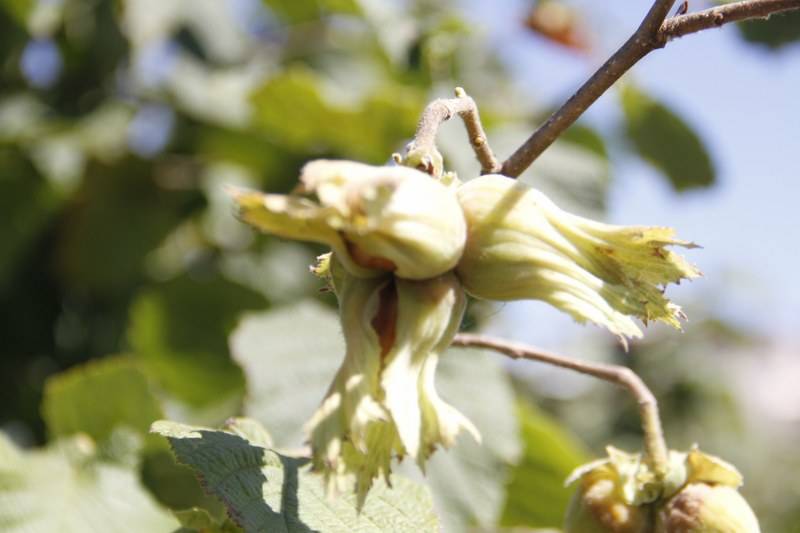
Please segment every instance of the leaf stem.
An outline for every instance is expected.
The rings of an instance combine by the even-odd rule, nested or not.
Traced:
[[[636,373],[624,366],[598,363],[592,363],[560,355],[527,345],[480,334],[459,333],[451,344],[455,346],[490,349],[514,359],[522,359],[533,360],[572,370],[608,381],[627,390],[637,400],[644,436],[644,455],[659,480],[666,474],[668,463],[668,453],[655,396]]]

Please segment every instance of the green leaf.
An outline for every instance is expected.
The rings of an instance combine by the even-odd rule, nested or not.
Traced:
[[[152,376],[167,390],[181,400],[195,406],[208,406],[227,397],[240,395],[243,388],[242,371],[230,360],[227,344],[227,336],[244,310],[264,307],[268,304],[258,293],[218,277],[202,280],[184,276],[142,291],[134,301],[130,313],[131,319],[128,338],[148,374]]]
[[[182,528],[177,533],[197,532],[202,533],[232,533],[242,531],[231,520],[226,518],[221,520],[214,517],[204,509],[195,507],[192,508],[174,512],[175,517],[180,521]]]
[[[51,437],[61,437],[84,432],[101,445],[103,456],[141,464],[142,480],[161,503],[176,508],[198,505],[221,511],[216,501],[204,495],[201,488],[189,469],[177,464],[161,438],[148,433],[151,423],[165,416],[162,407],[141,367],[141,361],[129,356],[119,356],[90,362],[55,375],[46,381],[42,406],[42,414]],[[133,431],[135,435],[126,435],[140,440],[144,437],[146,446],[141,455],[129,453],[131,447],[123,430]]]
[[[483,445],[478,445],[468,438],[460,439],[454,449],[437,451],[427,466],[426,479],[430,484],[446,530],[461,531],[469,524],[495,525],[504,495],[504,468],[515,462],[519,446],[518,431],[512,391],[506,375],[496,357],[478,351],[453,349],[443,357],[436,377],[443,398],[473,421],[483,436]],[[231,348],[235,359],[245,371],[248,391],[244,407],[245,413],[263,422],[272,429],[276,445],[297,446],[304,440],[303,425],[317,409],[343,358],[345,349],[336,313],[311,301],[293,306],[247,316],[231,336]],[[412,465],[403,473],[419,476],[416,467]],[[482,393],[475,395],[476,386]]]
[[[374,532],[414,532],[437,531],[437,519],[433,513],[430,495],[425,488],[399,477],[393,477],[393,488],[379,482],[373,487],[361,512],[356,512],[356,500],[353,494],[343,494],[333,498],[326,496],[321,477],[310,472],[307,460],[282,455],[271,449],[264,429],[253,421],[238,419],[230,422],[224,430],[214,430],[163,421],[154,424],[152,430],[168,439],[178,459],[197,471],[207,490],[222,500],[231,516],[246,532],[293,533],[323,531],[327,533]]]
[[[130,357],[122,356],[94,361],[55,375],[46,381],[42,408],[43,417],[52,437],[67,436],[79,432],[86,433],[96,441],[101,442],[107,440],[117,426],[126,426],[145,436],[152,422],[164,416],[160,405],[138,363]]]
[[[625,133],[639,155],[660,170],[669,180],[675,190],[680,191],[695,188],[707,187],[714,184],[716,177],[716,172],[710,156],[702,140],[689,124],[671,109],[631,85],[626,85],[621,93],[625,120]]]
[[[158,500],[161,504],[173,509],[200,508],[216,518],[221,518],[225,516],[224,508],[217,499],[206,494],[192,470],[184,465],[178,463],[166,444],[159,436],[150,434],[149,437],[159,442],[158,450],[150,450],[141,459],[141,481]]]
[[[413,133],[418,115],[424,104],[421,93],[413,90],[396,88],[375,92],[363,100],[360,105],[349,108],[339,107],[327,101],[322,91],[323,79],[309,70],[301,68],[293,68],[273,77],[251,95],[255,112],[254,126],[273,143],[295,151],[325,154],[333,153],[337,155],[374,163],[384,162]]]
[[[349,121],[340,126],[340,132],[345,134],[339,146],[344,155],[356,159],[376,163],[383,163],[388,160],[392,152],[399,150],[412,135],[415,130],[419,116],[426,103],[423,92],[404,87],[390,86],[381,89],[371,94],[362,102],[360,107],[351,115]]]
[[[603,138],[600,134],[593,129],[581,124],[574,124],[567,129],[559,138],[582,147],[594,153],[604,159],[608,160],[608,151]]]
[[[289,190],[297,183],[296,169],[305,161],[306,155],[290,151],[283,145],[275,145],[261,132],[250,129],[242,130],[193,121],[180,131],[187,144],[194,143],[195,150],[209,160],[236,164],[251,170],[258,175],[261,180],[260,185],[271,190]]]
[[[140,484],[136,470],[96,460],[93,441],[84,435],[61,440],[46,449],[26,452],[17,449],[0,432],[0,529],[5,533],[85,533],[91,531],[102,531],[106,533],[126,533],[137,531],[157,533],[174,531],[178,524],[177,520],[157,505]]]
[[[305,22],[318,19],[325,14],[337,13],[340,14],[357,14],[361,12],[358,0],[317,0],[313,2],[290,0],[263,0],[264,4],[286,22],[292,23]]]
[[[34,0],[2,0],[0,3],[0,8],[8,12],[12,16],[16,23],[25,28],[29,15],[35,6]]]
[[[345,353],[345,347],[336,313],[313,301],[306,301],[298,304],[262,313],[250,314],[243,319],[229,339],[234,360],[244,369],[247,385],[247,393],[244,405],[244,415],[256,418],[270,428],[278,446],[300,446],[305,438],[302,426],[315,412]]]
[[[559,527],[562,523],[572,490],[564,486],[564,482],[573,469],[589,460],[589,456],[577,439],[565,431],[554,419],[528,403],[519,402],[517,412],[520,420],[524,451],[518,464],[513,468],[506,491],[506,498],[501,521],[502,526],[549,527]]]
[[[742,38],[751,43],[765,46],[771,49],[776,50],[800,40],[800,11],[772,14],[769,19],[755,19],[738,23],[737,25]]]
[[[256,113],[254,124],[268,134],[274,136],[274,140],[292,148],[299,149],[328,140],[330,129],[344,120],[345,114],[330,108],[324,101],[317,87],[319,81],[314,74],[305,69],[295,68],[270,79],[252,95]]]

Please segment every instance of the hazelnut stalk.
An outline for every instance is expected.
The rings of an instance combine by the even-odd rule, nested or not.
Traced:
[[[523,344],[478,334],[460,333],[453,340],[453,346],[483,348],[492,350],[512,358],[532,360],[572,370],[610,382],[627,390],[637,402],[644,436],[644,460],[655,475],[655,480],[661,482],[669,468],[668,450],[664,436],[656,398],[647,386],[635,372],[625,366],[589,362],[557,354]]]
[[[735,467],[716,457],[700,452],[696,447],[686,453],[667,450],[655,397],[641,379],[629,368],[616,365],[591,363],[559,355],[525,345],[487,336],[462,333],[455,337],[452,345],[490,349],[516,359],[528,359],[569,369],[614,383],[628,390],[638,403],[644,436],[644,454],[629,454],[609,446],[608,457],[579,467],[568,479],[568,483],[578,482],[579,486],[570,504],[565,524],[565,533],[726,533],[760,533],[759,523],[752,510],[737,489],[742,483],[742,477]]]

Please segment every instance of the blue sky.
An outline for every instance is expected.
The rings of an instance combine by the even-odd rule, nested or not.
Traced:
[[[608,219],[614,223],[666,225],[677,227],[679,236],[700,243],[705,248],[688,253],[705,273],[705,278],[670,290],[669,294],[691,310],[691,301],[711,301],[719,313],[772,335],[800,340],[800,284],[797,277],[800,240],[800,106],[800,44],[775,53],[743,43],[732,26],[683,37],[645,58],[628,74],[641,86],[679,112],[703,136],[718,168],[719,185],[709,191],[675,194],[646,163],[615,153]],[[521,20],[530,2],[514,0],[476,1],[467,2],[471,18],[483,26],[526,92],[546,104],[560,103],[632,33],[651,3],[647,1],[611,0],[600,4],[586,0],[572,2],[590,14],[596,47],[591,57],[580,57],[545,43],[522,27]],[[573,326],[536,305],[514,304],[503,311],[503,315],[532,315],[545,322],[558,324],[554,331],[524,339],[554,345],[557,337],[574,333]],[[619,112],[613,90],[605,95],[585,116],[585,120],[601,130],[612,131],[616,126]],[[692,9],[707,7],[693,2]]]

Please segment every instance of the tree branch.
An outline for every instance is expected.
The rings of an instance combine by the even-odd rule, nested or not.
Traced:
[[[501,173],[511,177],[517,177],[580,116],[629,69],[655,47],[660,26],[674,3],[674,0],[656,0],[636,31],[568,100],[564,105],[550,116],[545,123],[528,138],[523,145],[504,162]]]
[[[674,17],[665,21],[662,25],[659,34],[664,43],[672,39],[707,29],[718,27],[731,22],[760,18],[764,19],[768,18],[773,14],[785,11],[800,9],[800,0],[747,0],[723,5],[697,12]]]
[[[668,453],[659,415],[656,398],[639,376],[625,366],[586,362],[553,353],[522,344],[482,335],[463,333],[459,333],[451,344],[455,346],[491,349],[515,359],[533,360],[572,370],[605,380],[626,389],[637,401],[643,428],[645,457],[656,474],[660,479],[666,473],[668,465]]]
[[[633,35],[556,111],[503,163],[501,173],[508,176],[517,177],[603,94],[628,70],[651,51],[664,47],[670,39],[705,29],[717,27],[729,22],[754,18],[764,18],[773,13],[800,8],[800,0],[747,0],[724,5],[695,13],[677,16],[664,21],[675,0],[656,0],[642,23]]]
[[[476,103],[461,87],[455,89],[456,97],[451,99],[436,99],[425,108],[418,124],[414,139],[406,148],[406,156],[413,152],[430,156],[435,158],[438,153],[435,146],[435,138],[441,124],[456,115],[460,116],[464,122],[469,137],[469,141],[481,165],[482,173],[492,173],[499,172],[501,166],[491,149],[482,125]],[[434,169],[422,168],[430,173]]]

